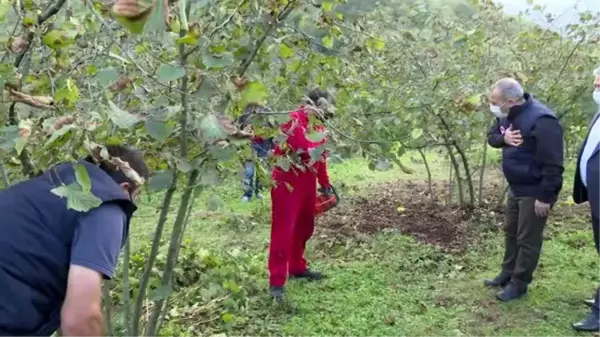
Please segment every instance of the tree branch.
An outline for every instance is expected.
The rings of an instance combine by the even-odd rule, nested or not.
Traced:
[[[284,8],[284,10],[275,18],[273,20],[266,29],[263,34],[256,43],[249,57],[242,63],[237,72],[237,75],[241,77],[243,76],[257,55],[262,45],[269,35],[272,30],[278,26],[280,22],[284,20],[293,10],[298,1],[290,1]]]

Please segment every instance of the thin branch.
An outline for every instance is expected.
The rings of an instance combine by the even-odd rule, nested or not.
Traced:
[[[241,8],[247,1],[248,0],[242,0],[231,14],[220,24],[211,31],[208,35],[208,39],[210,39],[219,31],[227,26],[231,21],[235,15],[239,12]],[[185,56],[186,58],[200,49],[200,46],[194,46],[194,47],[187,52],[186,52]]]
[[[8,188],[10,186],[10,182],[4,166],[3,162],[0,161],[0,177],[2,180],[5,187],[6,188]]]
[[[269,35],[272,30],[278,26],[280,22],[284,20],[293,10],[298,1],[290,1],[286,6],[282,12],[275,18],[273,20],[266,29],[261,37],[257,41],[250,55],[241,65],[236,74],[241,77],[243,76],[257,55],[262,45],[265,41]]]

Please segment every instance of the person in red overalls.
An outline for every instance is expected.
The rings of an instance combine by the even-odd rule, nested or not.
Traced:
[[[316,162],[310,158],[310,151],[324,144],[325,138],[317,142],[310,141],[306,136],[310,132],[309,117],[314,114],[320,119],[330,118],[335,103],[333,97],[329,92],[317,89],[309,93],[306,103],[297,110],[290,113],[290,120],[279,128],[287,136],[287,140],[281,144],[276,144],[274,151],[275,156],[287,156],[293,158],[291,167],[287,170],[279,166],[275,167],[272,174],[274,185],[271,190],[272,208],[272,223],[268,265],[270,276],[270,292],[274,299],[282,301],[284,293],[284,286],[288,278],[302,278],[310,280],[318,280],[324,278],[321,273],[310,270],[304,257],[306,243],[314,233],[315,209],[317,186],[317,177],[325,193],[332,193],[324,157],[321,155]],[[313,128],[316,132],[325,132],[325,128],[321,126]]]

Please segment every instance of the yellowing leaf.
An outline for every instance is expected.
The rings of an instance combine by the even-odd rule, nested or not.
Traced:
[[[261,104],[266,99],[267,95],[266,88],[262,83],[258,81],[249,82],[242,93],[241,101],[241,105],[244,106],[249,103],[254,103]]]
[[[334,45],[334,38],[330,35],[328,35],[322,38],[323,47],[324,46],[331,49]]]
[[[411,133],[411,137],[416,140],[417,139],[419,139],[423,134],[423,130],[421,129],[413,129],[413,131]]]
[[[400,213],[406,212],[405,211],[406,209],[402,206],[400,206],[397,208],[397,212]]]
[[[47,46],[52,49],[58,49],[63,48],[74,43],[76,41],[69,37],[65,32],[58,30],[52,30],[43,36],[42,42]]]
[[[187,34],[183,37],[181,37],[176,40],[176,44],[196,45],[198,41],[196,37],[189,34]]]
[[[291,48],[286,45],[287,44],[281,43],[280,46],[280,51],[279,53],[282,58],[286,59],[294,56],[295,55],[295,51]]]

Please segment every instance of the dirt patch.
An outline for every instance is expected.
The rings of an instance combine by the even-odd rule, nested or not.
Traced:
[[[321,231],[327,235],[350,236],[357,233],[372,234],[387,229],[394,229],[414,237],[419,241],[436,245],[449,250],[459,250],[467,246],[473,234],[468,221],[474,217],[487,216],[497,217],[501,215],[501,210],[495,210],[491,207],[477,208],[463,208],[456,206],[445,206],[443,202],[434,197],[430,196],[429,190],[426,184],[399,181],[380,185],[374,185],[370,187],[371,193],[366,197],[361,197],[349,200],[343,200],[339,207],[332,210],[318,220],[318,225]],[[440,195],[438,186],[434,186],[434,195]]]

